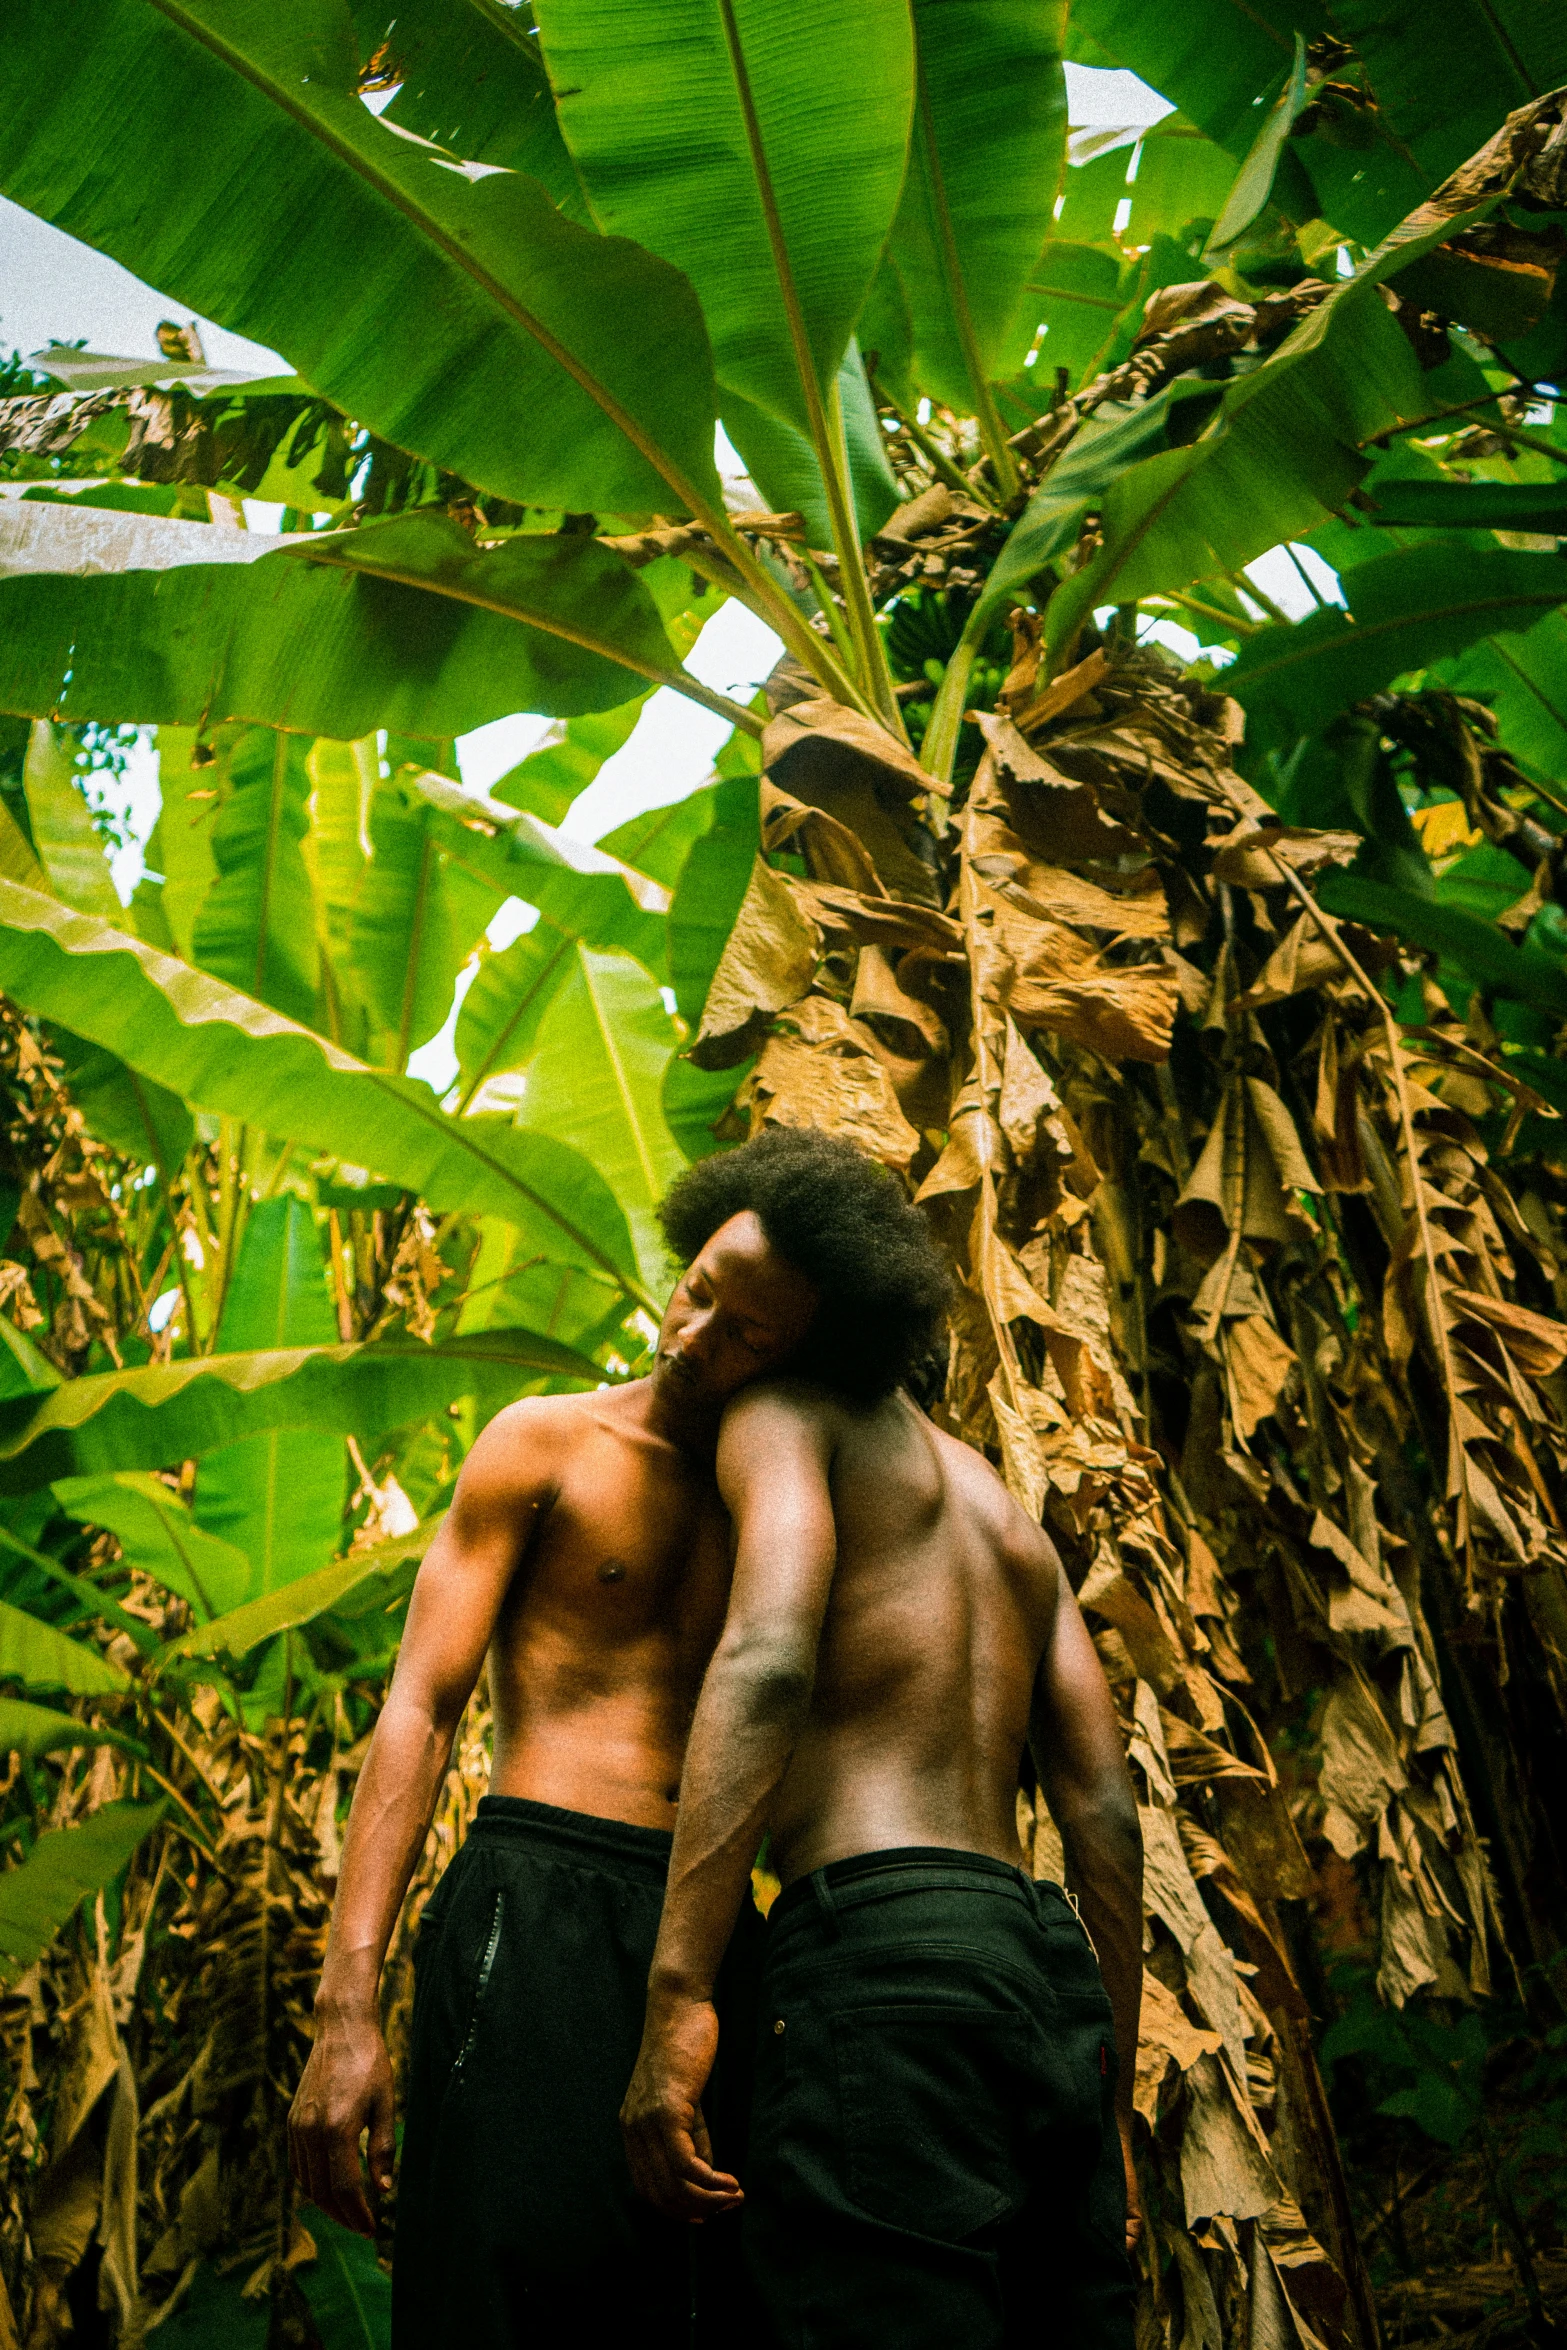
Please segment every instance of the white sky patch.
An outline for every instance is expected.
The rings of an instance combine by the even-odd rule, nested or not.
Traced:
[[[1069,62],[1064,67],[1067,88],[1069,121],[1074,128],[1093,126],[1135,126],[1144,129],[1174,111],[1174,105],[1129,71],[1091,68]]]
[[[53,341],[72,341],[85,334],[89,347],[107,354],[159,359],[155,329],[161,319],[188,323],[189,307],[145,285],[117,263],[8,200],[0,199],[0,342],[28,354]],[[268,373],[291,373],[289,363],[273,351],[203,319],[196,320],[207,358],[212,366]]]

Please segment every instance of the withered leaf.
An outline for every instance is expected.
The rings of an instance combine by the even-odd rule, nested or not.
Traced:
[[[711,982],[699,1032],[689,1056],[699,1068],[720,1069],[734,1066],[754,1050],[769,1017],[803,996],[814,974],[820,941],[816,925],[788,882],[758,857],[738,916]]]
[[[754,1132],[770,1125],[820,1128],[835,1134],[900,1171],[907,1168],[919,1146],[919,1135],[902,1114],[892,1083],[871,1037],[833,1000],[814,994],[791,1006],[768,1039],[748,1085]]]

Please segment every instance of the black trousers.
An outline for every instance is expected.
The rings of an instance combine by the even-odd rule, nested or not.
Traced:
[[[744,2225],[746,2256],[780,2350],[1038,2350],[1132,2350],[1132,2278],[1124,2251],[1125,2177],[1112,2104],[1117,2069],[1109,2007],[1087,1936],[1062,1892],[996,1860],[951,1850],[886,1851],[830,1865],[778,1896],[765,1939]]]
[[[489,2350],[634,2341],[640,2350],[687,2350],[693,2327],[693,2230],[661,2218],[632,2195],[617,2119],[638,2049],[671,1841],[668,1833],[590,1817],[518,1798],[484,1797],[470,1835],[428,1902],[418,1936],[412,2045],[400,2170],[393,2284],[393,2350]],[[698,2231],[712,2278],[703,2295],[715,2341],[725,2339],[726,2300],[740,2274],[736,2226]],[[740,2042],[748,2041],[754,2018],[731,2000],[726,2015]]]

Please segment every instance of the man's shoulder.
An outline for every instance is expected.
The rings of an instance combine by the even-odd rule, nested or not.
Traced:
[[[724,1427],[782,1419],[802,1420],[815,1425],[827,1424],[842,1416],[847,1406],[842,1398],[813,1381],[785,1374],[752,1381],[729,1399],[724,1412]]]
[[[586,1433],[600,1399],[595,1393],[526,1397],[502,1408],[486,1425],[469,1456],[469,1470],[493,1487],[532,1485]]]

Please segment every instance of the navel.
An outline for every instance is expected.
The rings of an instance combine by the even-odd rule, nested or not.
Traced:
[[[605,1584],[617,1583],[625,1579],[627,1570],[621,1562],[612,1559],[603,1563],[598,1570],[598,1580]]]

